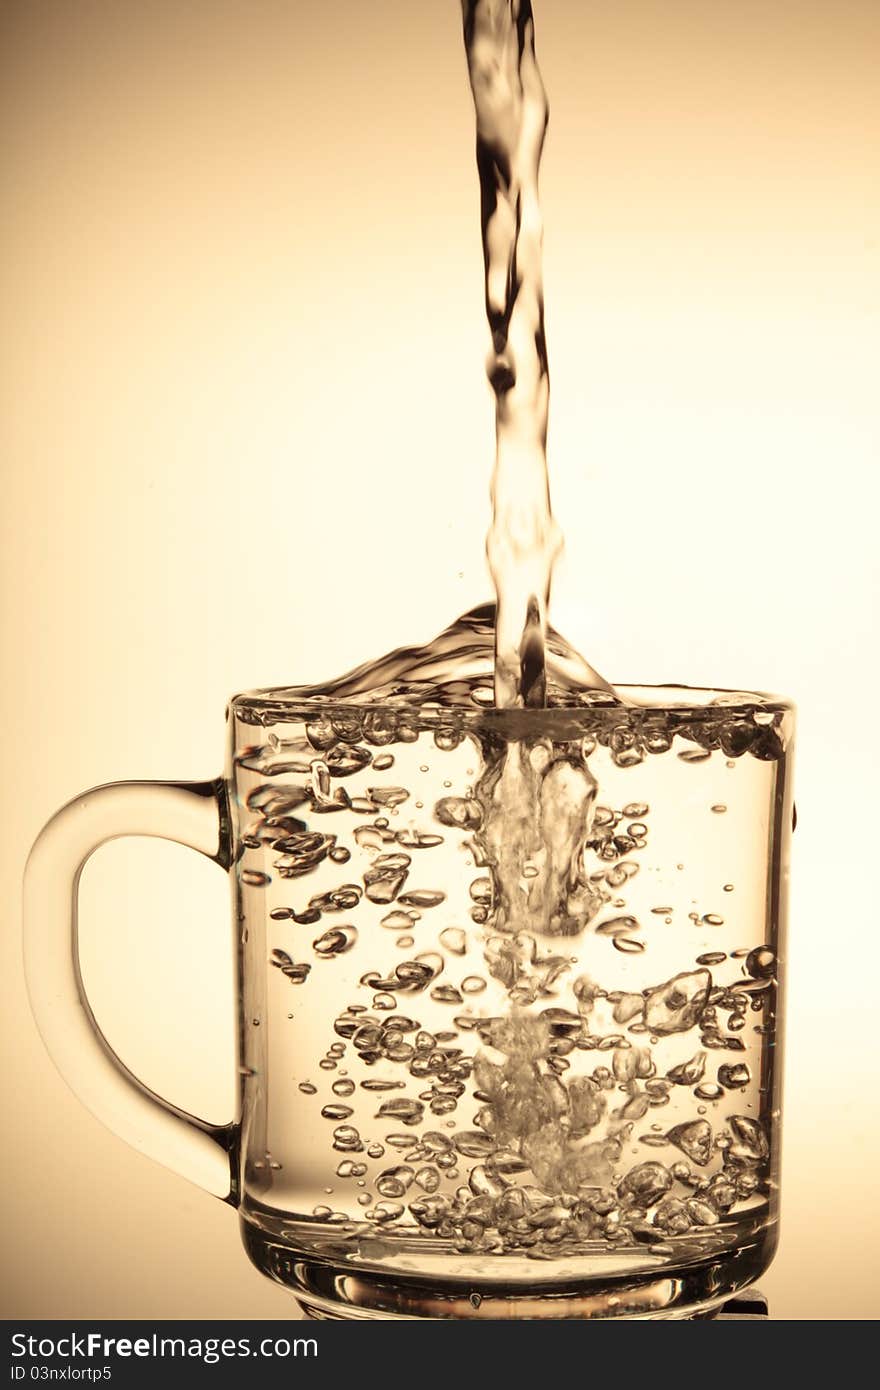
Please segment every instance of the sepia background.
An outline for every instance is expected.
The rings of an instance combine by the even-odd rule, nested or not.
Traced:
[[[424,640],[490,591],[483,558],[492,446],[471,113],[456,0],[335,0],[6,0],[0,11],[2,207],[2,799],[3,1317],[283,1317],[296,1305],[248,1266],[231,1211],[126,1147],[82,1110],[46,1058],[27,1007],[20,964],[19,881],[28,846],[53,810],[87,785],[127,777],[207,778],[221,768],[224,700],[238,689],[327,677],[401,642]],[[875,1023],[878,968],[876,889],[877,465],[880,7],[872,0],[536,0],[539,55],[552,109],[543,177],[553,502],[568,541],[554,589],[553,620],[610,679],[758,687],[792,695],[800,709],[788,999],[781,1250],[763,1284],[776,1318],[873,1318],[872,1272],[880,1229]],[[135,1071],[159,1090],[211,1120],[227,1119],[233,1095],[229,912],[225,879],[210,863],[167,844],[129,840],[106,847],[82,877],[83,965],[99,1021]]]

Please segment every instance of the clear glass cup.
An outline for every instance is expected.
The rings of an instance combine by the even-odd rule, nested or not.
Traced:
[[[757,1279],[777,1246],[781,1057],[780,1007],[792,808],[793,705],[772,695],[666,687],[620,689],[635,702],[501,712],[477,697],[465,706],[337,703],[268,690],[232,700],[225,776],[199,784],[129,782],[100,787],[67,804],[40,833],[25,871],[26,967],[33,1009],[50,1054],[86,1106],[125,1139],[238,1208],[245,1248],[258,1269],[291,1290],[311,1317],[501,1318],[686,1317],[710,1310]],[[239,995],[239,1112],[226,1126],[210,1126],[145,1088],[108,1046],[91,1011],[77,960],[77,882],[84,863],[99,845],[119,835],[156,835],[194,847],[230,873]],[[547,797],[538,837],[550,844],[522,865],[519,909],[503,904],[482,824],[501,765],[520,758],[563,779]],[[578,862],[559,891],[582,915],[551,914],[542,895],[557,825],[566,819],[564,780],[570,767],[585,767],[594,784],[580,825],[567,824]]]

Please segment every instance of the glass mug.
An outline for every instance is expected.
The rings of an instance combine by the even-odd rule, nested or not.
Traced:
[[[36,840],[25,875],[26,970],[33,1009],[50,1054],[85,1106],[129,1142],[238,1208],[247,1255],[262,1272],[292,1291],[309,1317],[501,1318],[686,1317],[709,1313],[767,1269],[777,1242],[781,1063],[780,1004],[790,842],[793,705],[774,696],[668,687],[621,688],[635,702],[517,711],[398,703],[348,704],[268,690],[231,700],[226,775],[206,783],[117,782],[86,793],[59,811]],[[77,958],[77,885],[84,863],[99,845],[121,835],[159,836],[194,848],[230,873],[239,1003],[239,1113],[224,1127],[209,1126],[143,1086],[108,1045],[89,1005]],[[540,795],[518,816],[497,793],[512,767],[532,777]],[[512,881],[503,860],[526,845]]]

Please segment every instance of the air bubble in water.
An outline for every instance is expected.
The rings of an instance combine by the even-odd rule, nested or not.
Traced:
[[[366,1164],[353,1162],[350,1160],[343,1160],[336,1168],[336,1175],[343,1178],[358,1178],[363,1176],[368,1170]]]
[[[351,1107],[339,1104],[330,1104],[323,1107],[321,1111],[322,1117],[332,1120],[342,1120],[351,1116],[354,1113]]]
[[[773,978],[776,966],[776,960],[775,953],[768,947],[762,946],[751,950],[746,959],[746,971],[753,978],[759,980],[769,980]]]
[[[728,1124],[735,1138],[730,1148],[731,1157],[749,1162],[759,1162],[769,1157],[769,1145],[760,1122],[746,1116],[733,1115],[729,1117]]]
[[[320,958],[332,958],[345,953],[353,947],[358,937],[357,929],[352,925],[330,929],[313,942],[313,949]]]
[[[404,1164],[383,1171],[376,1180],[376,1189],[383,1197],[398,1198],[403,1196],[411,1184],[415,1175],[413,1169],[409,1166]]]
[[[698,1120],[678,1125],[667,1132],[666,1138],[677,1147],[694,1163],[704,1168],[711,1160],[713,1135],[711,1127],[706,1120]]]
[[[683,1086],[692,1086],[701,1081],[705,1073],[706,1053],[701,1051],[687,1062],[677,1065],[667,1072],[667,1078],[675,1084]]]
[[[713,979],[707,969],[682,973],[647,993],[645,1005],[645,1023],[654,1034],[662,1035],[687,1031],[698,1022],[706,1006]]]
[[[466,954],[467,944],[466,932],[462,929],[455,927],[449,927],[440,932],[439,938],[440,944],[451,953],[460,956]]]
[[[442,798],[435,804],[434,812],[435,818],[445,825],[468,830],[478,830],[482,823],[482,811],[478,802],[467,798],[451,796]]]
[[[607,920],[599,924],[595,929],[596,935],[611,936],[626,934],[639,929],[639,922],[633,916],[619,916]]]
[[[244,885],[254,887],[263,887],[267,885],[271,882],[271,876],[264,872],[249,869],[241,870],[240,879]]]
[[[694,1095],[700,1099],[707,1100],[716,1100],[720,1098],[723,1093],[720,1086],[710,1083],[705,1083],[695,1088]]]
[[[387,1101],[381,1104],[377,1113],[377,1118],[393,1118],[408,1126],[414,1126],[420,1123],[424,1114],[424,1106],[421,1102],[401,1098]]]
[[[436,1192],[440,1184],[440,1174],[436,1168],[431,1166],[426,1166],[416,1171],[414,1179],[415,1183],[424,1191],[430,1194]]]
[[[431,989],[430,994],[431,999],[439,1003],[454,1004],[462,1004],[462,995],[458,989],[448,984],[439,985]],[[474,1026],[472,1022],[463,1026]],[[457,1018],[455,1023],[460,1024]]]
[[[392,902],[398,895],[406,880],[408,869],[411,862],[409,856],[402,854],[389,854],[378,856],[371,867],[364,872],[363,878],[366,896],[371,902],[383,904]]]
[[[426,849],[441,845],[444,841],[442,835],[413,830],[404,830],[397,833],[396,838],[397,842],[407,849]]]
[[[414,918],[406,912],[395,910],[383,917],[380,924],[383,927],[395,931],[407,931],[411,929],[414,923]]]
[[[334,1137],[333,1148],[343,1152],[361,1152],[364,1146],[357,1129],[347,1125],[340,1125],[333,1132]]]
[[[646,948],[645,943],[641,940],[620,935],[613,936],[613,945],[619,952],[627,954],[638,954],[644,952]]]
[[[404,1213],[404,1208],[399,1203],[393,1202],[385,1201],[376,1204],[372,1209],[371,1216],[377,1221],[384,1223],[395,1221],[401,1217]]]
[[[495,1141],[485,1134],[475,1130],[462,1132],[454,1136],[453,1143],[456,1150],[462,1155],[469,1158],[484,1158],[491,1154],[496,1147]]]
[[[460,989],[463,993],[471,995],[479,993],[485,990],[487,986],[486,980],[479,976],[471,975],[462,980]]]
[[[406,788],[395,786],[387,786],[385,787],[374,787],[368,788],[367,794],[371,801],[381,806],[394,808],[407,800],[410,794]]]
[[[438,890],[413,890],[401,895],[398,901],[404,907],[412,907],[420,909],[432,908],[444,902],[446,898],[445,892]]]
[[[720,1066],[718,1070],[718,1081],[726,1089],[737,1089],[748,1085],[751,1079],[751,1075],[748,1067],[744,1062]]]

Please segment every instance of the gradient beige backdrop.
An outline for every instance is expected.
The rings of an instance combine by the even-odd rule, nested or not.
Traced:
[[[4,1177],[3,1313],[6,1317],[275,1316],[294,1304],[247,1265],[232,1212],[128,1149],[81,1110],[44,1055],[27,1008],[20,971],[19,880],[27,847],[50,812],[88,784],[125,777],[207,777],[220,769],[224,699],[237,688],[324,677],[402,641],[425,638],[489,591],[482,557],[491,451],[472,126],[455,0],[5,0],[2,9],[2,580]],[[753,685],[794,695],[800,705],[781,1252],[764,1283],[777,1317],[871,1318],[877,1311],[870,1275],[878,1239],[877,990],[877,431],[880,4],[866,0],[537,0],[538,46],[553,111],[544,177],[553,495],[568,540],[555,591],[554,620],[611,679]],[[226,1119],[233,1097],[228,909],[223,875],[191,853],[139,840],[108,847],[83,876],[85,970],[104,1029],[146,1081],[211,1119]]]

